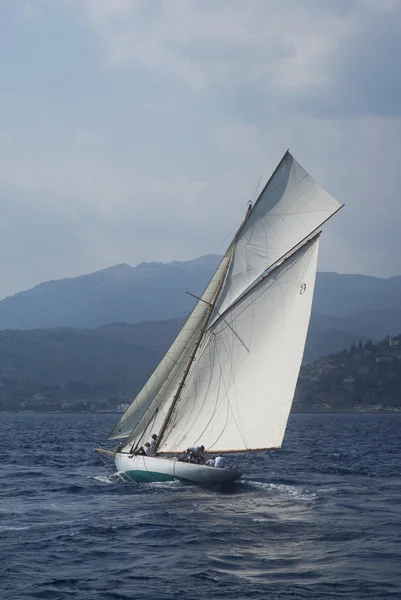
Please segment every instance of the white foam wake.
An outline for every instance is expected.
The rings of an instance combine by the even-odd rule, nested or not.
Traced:
[[[252,480],[242,480],[247,486],[255,488],[258,490],[268,492],[273,495],[295,500],[304,501],[310,501],[317,498],[317,492],[315,491],[300,487],[282,484],[277,484],[264,482],[260,482]]]
[[[122,476],[118,473],[113,473],[113,474],[106,476],[101,475],[93,476],[88,476],[88,479],[93,479],[101,483],[108,484],[114,484],[117,482],[122,480]]]

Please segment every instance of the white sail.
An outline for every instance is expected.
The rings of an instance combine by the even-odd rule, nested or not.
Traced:
[[[159,448],[161,452],[179,452],[196,443],[202,444],[210,451],[232,451],[281,447],[303,354],[311,309],[317,264],[319,236],[315,236],[258,282],[219,319],[211,325],[203,341]]]
[[[141,434],[148,425],[154,427],[154,431],[158,431],[159,422],[163,417],[164,411],[156,412],[156,410],[168,405],[177,387],[178,382],[184,371],[191,352],[198,338],[200,330],[210,308],[210,304],[214,299],[226,272],[232,249],[231,245],[200,299],[197,303],[182,329],[168,351],[144,386],[108,436],[108,440],[128,437],[132,438],[134,434]]]
[[[304,240],[342,206],[322,188],[299,164],[288,151],[281,161],[256,202],[237,240],[228,273],[215,307],[215,315],[221,314],[259,277],[270,267]]]

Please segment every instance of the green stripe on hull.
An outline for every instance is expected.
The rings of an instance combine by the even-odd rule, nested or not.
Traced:
[[[160,473],[147,471],[137,470],[131,470],[123,473],[122,475],[131,481],[138,483],[159,482],[169,481],[173,481],[178,478],[171,475]]]
[[[158,472],[154,472],[146,470],[136,470],[135,469],[119,473],[125,479],[132,482],[139,483],[165,482],[168,481],[180,481],[187,484],[205,485],[210,486],[231,484],[237,478],[241,477],[240,473],[237,474],[235,478],[216,481],[196,481],[196,480]]]

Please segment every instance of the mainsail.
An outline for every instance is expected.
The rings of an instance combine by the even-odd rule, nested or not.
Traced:
[[[315,237],[260,281],[233,306],[227,310],[223,317],[211,325],[200,350],[195,365],[188,378],[160,447],[161,452],[179,452],[196,443],[202,444],[210,451],[230,451],[269,448],[276,448],[281,445],[301,363],[310,316],[317,263],[319,238]]]
[[[108,439],[125,438],[125,451],[142,443],[150,433],[160,432],[159,452],[182,452],[195,443],[203,444],[209,451],[233,451],[280,447],[282,442],[300,368],[310,316],[317,263],[319,235],[313,233],[342,206],[318,185],[287,151],[240,228],[208,286],[173,344],[134,401],[110,433]]]

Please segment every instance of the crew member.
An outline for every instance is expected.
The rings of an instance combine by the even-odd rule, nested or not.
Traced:
[[[155,434],[152,434],[149,445],[150,447],[150,451],[148,455],[151,456],[155,456],[156,454],[156,450],[158,442],[158,435],[154,433]]]
[[[227,462],[225,458],[220,454],[215,458],[214,465],[215,467],[222,468],[226,466]]]
[[[187,453],[189,454],[189,462],[195,462],[198,464],[203,464],[205,463],[205,459],[204,455],[205,449],[203,445],[201,446],[194,446],[187,449]]]

